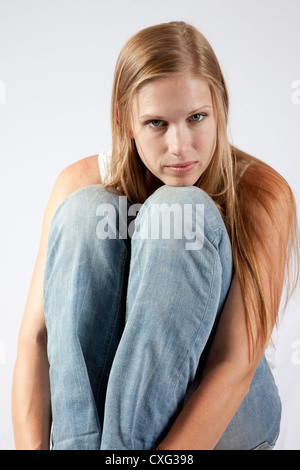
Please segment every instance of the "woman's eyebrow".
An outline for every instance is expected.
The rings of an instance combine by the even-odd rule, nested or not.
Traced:
[[[139,116],[139,120],[141,121],[147,119],[152,119],[154,118],[158,120],[163,120],[165,116],[161,116],[159,113],[157,114],[153,112],[154,113],[145,114],[141,116]],[[210,105],[200,105],[195,109],[187,113],[187,115],[192,115],[197,113],[205,109],[212,109],[212,106]]]
[[[164,119],[163,117],[158,115],[159,114],[152,113],[154,114],[146,114],[139,117],[140,122],[141,121],[147,119],[154,119],[154,118],[158,120],[162,120]]]
[[[212,105],[202,105],[196,108],[196,109],[189,112],[188,114],[191,115],[195,114],[202,110],[210,108],[211,109],[213,108]]]

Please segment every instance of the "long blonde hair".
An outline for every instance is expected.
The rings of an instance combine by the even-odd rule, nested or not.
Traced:
[[[134,140],[130,138],[131,117],[133,97],[144,85],[155,79],[189,72],[205,81],[209,85],[217,118],[217,135],[215,152],[209,165],[196,184],[212,198],[221,213],[231,241],[234,265],[239,277],[245,307],[250,346],[255,347],[255,338],[266,343],[277,315],[281,296],[271,285],[270,290],[271,305],[268,302],[259,267],[260,248],[268,253],[268,241],[257,227],[253,207],[258,205],[264,209],[276,227],[280,227],[278,216],[278,208],[287,211],[289,230],[288,242],[284,237],[280,241],[282,248],[282,259],[286,268],[287,294],[285,305],[295,289],[299,279],[299,233],[296,212],[296,204],[292,191],[284,178],[264,162],[239,150],[229,143],[227,132],[229,102],[227,89],[219,63],[213,50],[206,38],[194,27],[183,22],[170,22],[146,28],[131,37],[124,46],[118,58],[115,70],[111,104],[112,148],[111,179],[102,187],[107,188],[112,187],[117,189],[127,196],[130,203],[143,203],[150,194],[147,182],[148,171],[138,155]],[[259,183],[258,173],[263,177],[263,185]],[[248,167],[243,177],[241,172],[247,165]],[[254,335],[254,328],[259,333]]]

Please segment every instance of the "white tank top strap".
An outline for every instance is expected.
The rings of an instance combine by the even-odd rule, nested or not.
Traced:
[[[100,152],[98,156],[98,161],[100,174],[101,176],[101,180],[103,184],[107,182],[109,179],[111,175],[111,171],[110,166],[111,168],[111,163],[112,151],[110,150],[105,150],[101,152]]]
[[[239,172],[237,179],[237,185],[239,184],[244,174],[251,164],[252,163],[246,163],[246,164],[243,169]]]

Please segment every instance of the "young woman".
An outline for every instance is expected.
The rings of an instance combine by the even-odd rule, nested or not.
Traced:
[[[282,176],[260,160],[233,147],[227,138],[228,96],[222,73],[212,47],[198,30],[182,21],[145,28],[128,40],[121,52],[116,66],[112,97],[112,151],[83,159],[64,170],[57,179],[45,213],[41,241],[20,333],[13,389],[13,414],[16,448],[47,449],[52,424],[52,449],[272,449],[279,433],[281,405],[276,386],[264,356],[277,317],[285,280],[288,301],[297,283],[299,263],[296,209],[292,191]]]

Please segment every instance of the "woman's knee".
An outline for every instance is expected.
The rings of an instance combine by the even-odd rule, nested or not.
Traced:
[[[182,238],[177,234],[188,235],[197,235],[198,241],[192,249],[198,249],[205,236],[212,244],[221,232],[227,236],[226,229],[220,213],[216,205],[210,196],[201,189],[195,186],[177,187],[163,185],[148,198],[143,205],[137,218],[137,222],[145,221],[149,224],[149,219],[151,222],[151,226],[156,225],[152,232],[159,231],[163,236],[163,233],[169,233],[169,225],[175,228],[174,238]]]
[[[194,202],[197,203],[202,203],[207,205],[211,205],[215,206],[214,202],[207,193],[200,188],[193,186],[174,186],[164,185],[159,188],[148,198],[146,202],[155,203],[175,203],[177,202],[182,204]]]
[[[44,273],[44,302],[45,306],[53,305],[53,298],[66,300],[66,291],[70,294],[71,298],[76,297],[76,310],[81,305],[78,300],[84,291],[85,301],[87,308],[95,304],[94,299],[100,304],[98,297],[100,292],[104,299],[112,282],[107,281],[116,279],[116,284],[121,285],[126,273],[130,251],[122,239],[118,237],[112,237],[106,232],[106,238],[99,233],[99,224],[105,218],[106,224],[113,226],[118,216],[105,217],[104,211],[109,212],[109,208],[113,208],[115,213],[118,214],[118,204],[119,192],[102,191],[100,185],[92,185],[80,189],[69,196],[58,208],[52,220],[48,241],[47,257]]]
[[[94,238],[109,238],[110,233],[117,229],[118,225],[119,199],[121,195],[118,191],[101,190],[101,185],[91,185],[79,189],[66,198],[58,208],[52,220],[50,230],[49,239],[59,236],[68,239],[68,242],[73,244],[77,241],[91,240]],[[104,232],[100,232],[102,227]]]

